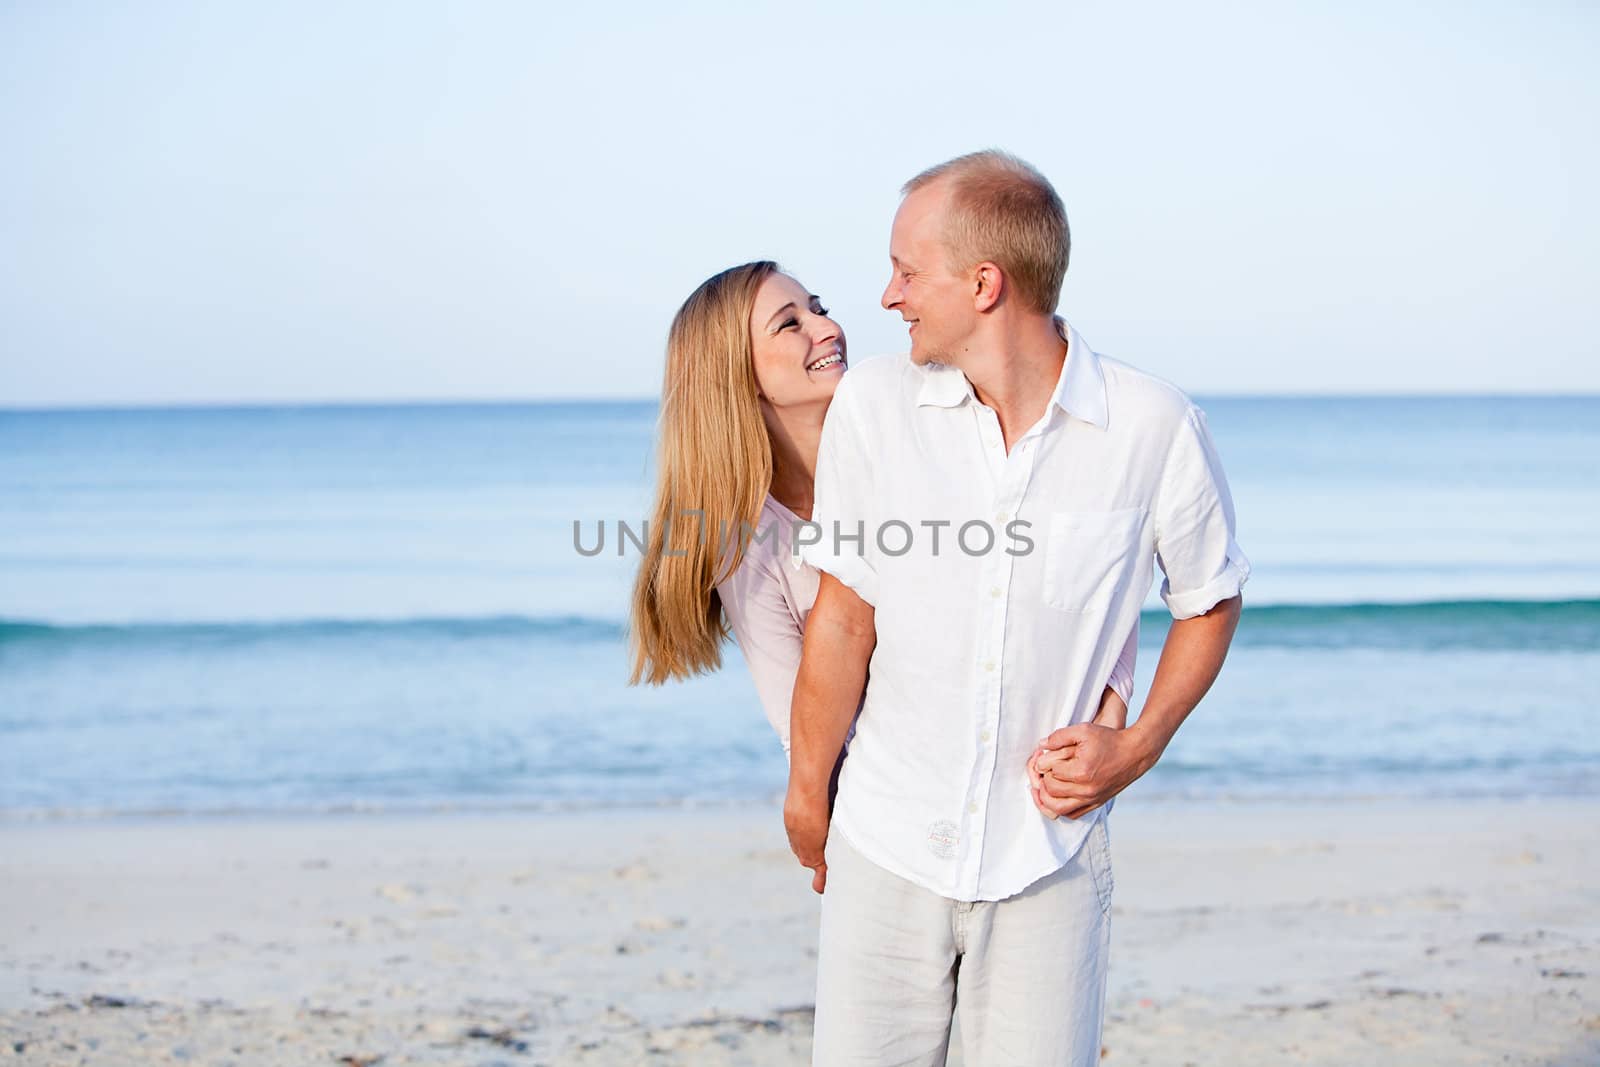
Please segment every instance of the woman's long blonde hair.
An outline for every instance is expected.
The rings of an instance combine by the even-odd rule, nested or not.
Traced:
[[[757,291],[780,267],[765,259],[730,268],[703,282],[681,306],[670,327],[659,426],[657,485],[646,534],[645,554],[634,583],[630,616],[631,686],[642,680],[655,685],[719,668],[721,664],[720,646],[729,633],[715,585],[739,566],[745,545],[740,523],[756,524],[772,479],[772,448],[759,404],[752,358],[750,322]]]

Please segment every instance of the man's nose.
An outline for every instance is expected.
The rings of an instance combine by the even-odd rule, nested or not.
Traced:
[[[887,284],[880,301],[882,307],[886,310],[893,310],[895,305],[901,301],[895,277],[891,277],[891,281]]]

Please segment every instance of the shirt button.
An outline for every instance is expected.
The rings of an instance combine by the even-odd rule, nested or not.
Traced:
[[[968,809],[969,814],[976,814],[978,810],[978,805],[975,801],[968,805]]]
[[[992,736],[990,730],[983,730],[980,735],[980,740],[984,742],[989,742]]]
[[[999,587],[993,587],[991,590],[991,598],[1000,598],[1003,593],[1002,589]]]
[[[1001,511],[996,516],[997,522],[1003,524],[1010,518],[1009,512]]]
[[[991,660],[984,663],[983,668],[986,672],[993,672],[995,668],[995,663]]]

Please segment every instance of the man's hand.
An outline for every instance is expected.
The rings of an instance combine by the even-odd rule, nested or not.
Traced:
[[[813,890],[819,894],[824,892],[826,880],[826,866],[824,851],[829,829],[829,802],[827,796],[819,800],[803,796],[792,788],[786,797],[784,809],[784,821],[792,851],[802,865],[813,870]]]
[[[1092,723],[1112,729],[1120,730],[1126,727],[1128,710],[1127,705],[1112,687],[1108,686],[1103,691],[1101,704]],[[1042,813],[1054,818],[1055,814],[1043,805],[1039,787],[1042,773],[1037,764],[1039,758],[1051,751],[1042,741],[1029,756],[1028,769],[1034,781],[1033,795],[1036,805]]]
[[[1058,729],[1047,738],[1028,766],[1037,776],[1032,790],[1037,807],[1052,818],[1064,815],[1075,820],[1105,804],[1155,764],[1158,753],[1152,753],[1142,734],[1136,729],[1121,729],[1101,724],[1097,721]]]
[[[1172,622],[1138,721],[1131,728],[1110,729],[1105,696],[1095,721],[1059,729],[1041,742],[1028,764],[1034,778],[1033,792],[1036,805],[1053,819],[1062,815],[1076,819],[1103,805],[1155,765],[1181,723],[1209,690],[1225,658],[1242,611],[1242,598],[1237,594],[1201,614]]]

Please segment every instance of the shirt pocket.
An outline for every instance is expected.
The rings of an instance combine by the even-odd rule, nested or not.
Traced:
[[[1043,581],[1043,599],[1047,605],[1063,611],[1082,613],[1104,610],[1132,570],[1139,550],[1145,509],[1137,507],[1110,511],[1060,511],[1051,513],[1046,542]]]

